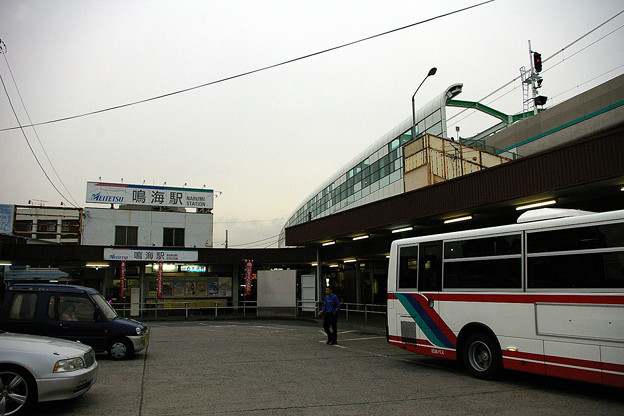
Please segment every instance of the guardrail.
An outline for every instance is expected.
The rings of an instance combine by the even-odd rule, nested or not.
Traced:
[[[365,323],[368,323],[369,314],[374,314],[385,315],[387,306],[384,304],[371,304],[349,303],[341,303],[341,311],[344,315],[347,322],[349,319],[349,315],[358,314],[362,314]],[[309,301],[298,301],[297,316],[301,316],[306,312],[314,312],[314,317],[318,316],[320,309],[322,308],[323,302]]]
[[[216,319],[221,314],[246,317],[250,314],[255,317],[257,309],[257,301],[239,301],[238,306],[229,305],[225,305],[221,302],[216,301],[213,306],[195,306],[193,301],[161,301],[155,301],[131,305],[130,303],[112,303],[111,305],[117,312],[120,316],[133,318],[136,317],[143,319],[154,319],[176,317],[180,317],[189,318],[202,316],[207,318],[212,316]],[[138,313],[132,313],[132,306],[138,307]]]
[[[198,306],[192,301],[173,301],[169,300],[165,303],[164,301],[149,302],[137,304],[123,303],[112,303],[111,306],[123,317],[155,320],[172,318],[176,319],[194,319],[198,318],[217,319],[224,316],[235,317],[257,317],[257,301],[239,301],[237,306],[231,305],[225,305],[221,302],[215,301],[213,306]],[[386,315],[386,305],[380,304],[341,303],[341,314],[347,322],[350,318],[363,319],[367,324],[371,315]],[[323,303],[312,301],[298,301],[295,314],[296,317],[312,316],[317,318]]]

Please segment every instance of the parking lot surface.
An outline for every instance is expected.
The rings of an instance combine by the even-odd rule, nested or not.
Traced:
[[[320,322],[288,320],[249,320],[244,321],[224,321],[151,323],[151,342],[146,352],[124,361],[113,361],[105,354],[98,355],[100,369],[97,383],[86,395],[74,400],[41,404],[31,411],[37,415],[154,415],[403,415],[619,415],[624,415],[624,390],[519,373],[508,372],[496,382],[473,379],[453,362],[420,356],[388,345],[382,331],[364,329],[339,322],[339,346],[326,345]]]

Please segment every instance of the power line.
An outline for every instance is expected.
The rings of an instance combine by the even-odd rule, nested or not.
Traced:
[[[624,65],[621,65],[601,74],[593,78],[575,86],[559,94],[552,96],[551,99],[554,99],[575,89],[578,88],[583,85],[593,81],[604,76],[605,75],[609,73],[617,70],[623,67],[624,67]]]
[[[595,31],[620,15],[624,13],[624,9],[583,35],[566,46],[547,58],[543,59],[543,63],[547,61],[571,47]],[[521,74],[479,100],[477,102],[481,102],[507,87],[521,78]],[[562,61],[566,60],[591,46],[620,29],[624,26],[621,26],[614,30],[582,49]],[[447,121],[451,121],[453,119],[470,110],[471,109],[464,109],[448,119]],[[518,87],[515,87],[496,99],[489,102],[491,103],[515,90]],[[470,114],[450,125],[454,125],[470,116]],[[560,62],[542,72],[546,72],[553,67],[560,64]]]
[[[286,220],[288,218],[277,218],[273,219],[268,219],[254,220],[250,220],[238,221],[240,220],[224,221],[214,222],[214,224],[228,224],[237,223],[235,224],[244,223],[248,223],[265,222],[269,222]]]
[[[232,247],[238,247],[250,245],[258,243],[263,243],[263,244],[268,240],[279,238],[279,234],[272,236],[259,240],[246,243],[244,243],[233,245],[230,244],[229,246]]]
[[[23,127],[20,122],[14,107],[12,103],[2,76],[0,74],[0,80],[2,84],[11,108],[21,131],[23,135],[26,140],[27,144],[37,163],[47,179],[60,196],[67,202],[71,205],[74,206],[72,202],[71,202],[64,196],[53,182],[39,160],[32,147],[25,132]]]
[[[462,8],[414,23],[363,38],[319,51],[271,65],[259,68],[195,86],[160,95],[145,99],[102,109],[77,115],[65,117],[29,125],[23,127],[35,126],[49,124],[88,116],[119,109],[148,102],[157,100],[224,82],[243,77],[296,62],[330,52],[353,45],[410,28],[459,13],[493,2],[494,0],[487,0],[480,3]],[[0,131],[14,130],[22,126],[0,129]]]
[[[70,196],[74,203],[73,206],[77,208],[78,204],[73,196],[64,183],[54,166],[41,141],[37,131],[32,123],[32,121],[28,111],[22,97],[18,86],[6,56],[6,45],[0,39],[0,42],[3,46],[0,52],[4,57],[8,69],[21,102],[23,108],[25,112],[41,148],[43,150],[44,154],[56,176],[69,196]],[[8,97],[8,91],[7,94]]]

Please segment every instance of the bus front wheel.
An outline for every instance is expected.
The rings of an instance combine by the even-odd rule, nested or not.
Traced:
[[[500,348],[497,347],[497,343],[490,335],[483,333],[476,333],[469,336],[464,345],[463,352],[463,362],[470,373],[475,377],[483,379],[494,379],[500,373],[502,360]]]

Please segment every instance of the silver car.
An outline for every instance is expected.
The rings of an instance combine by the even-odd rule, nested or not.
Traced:
[[[9,333],[0,331],[0,416],[9,415],[17,415],[37,402],[67,399],[77,397],[87,392],[95,382],[97,377],[98,365],[92,348],[81,343],[52,338]]]

